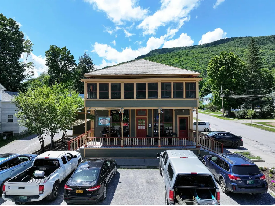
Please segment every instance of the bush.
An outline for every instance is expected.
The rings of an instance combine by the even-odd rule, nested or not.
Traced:
[[[207,104],[209,105],[205,105],[205,109],[210,110],[212,112],[218,111],[219,109],[220,108],[212,103]]]
[[[245,119],[247,116],[248,111],[245,109],[241,109],[243,110],[235,111],[234,111],[236,118],[241,119]]]

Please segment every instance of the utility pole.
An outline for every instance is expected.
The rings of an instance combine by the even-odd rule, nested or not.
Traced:
[[[222,93],[222,84],[221,86],[221,95],[220,95],[222,98],[222,106],[223,116],[224,118],[224,113],[223,100],[224,95]]]

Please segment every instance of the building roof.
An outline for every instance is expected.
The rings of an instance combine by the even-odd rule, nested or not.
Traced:
[[[138,60],[137,60],[109,67],[91,72],[84,75],[86,77],[103,76],[107,76],[134,75],[172,75],[170,76],[179,75],[185,75],[198,76],[201,74],[200,73],[179,68],[166,65],[146,60],[142,59]]]
[[[2,101],[11,101],[15,98],[14,97],[18,95],[18,92],[3,91],[2,96]]]
[[[1,83],[0,86],[0,90],[6,90],[6,89]]]

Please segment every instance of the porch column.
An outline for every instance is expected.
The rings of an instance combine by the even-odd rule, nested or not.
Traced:
[[[86,115],[87,111],[87,108],[85,106],[85,134],[87,131],[87,113]]]
[[[121,121],[121,147],[123,147],[123,120],[124,114],[124,110],[125,109],[121,108],[121,112],[122,116]]]
[[[196,109],[196,146],[198,146],[198,106]]]
[[[158,143],[158,147],[161,147],[160,140],[160,116],[161,110],[159,107],[158,111],[158,115],[159,119],[158,124],[158,130],[159,138]]]

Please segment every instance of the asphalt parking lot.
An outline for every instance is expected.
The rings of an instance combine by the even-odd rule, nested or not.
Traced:
[[[157,169],[118,169],[117,173],[110,183],[107,189],[107,197],[103,202],[97,203],[100,205],[164,205],[164,182]],[[226,195],[221,192],[221,205],[270,205],[275,204],[275,199],[268,193],[254,196],[249,194],[232,194]],[[31,202],[26,204],[33,205],[66,205],[66,202],[63,201],[63,191],[64,185],[67,180],[64,180],[60,186],[59,191],[59,197],[54,201],[49,201],[43,200],[39,202]],[[13,205],[16,203],[9,201],[5,201],[0,197],[0,204],[5,205]]]

